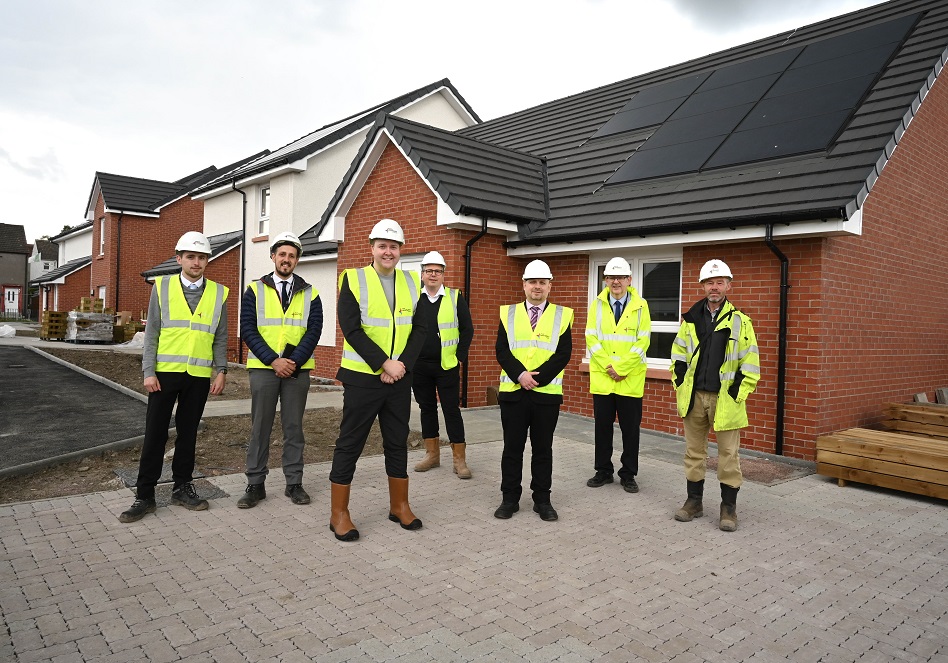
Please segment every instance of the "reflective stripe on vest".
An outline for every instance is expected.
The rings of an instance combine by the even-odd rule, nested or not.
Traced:
[[[528,371],[533,371],[549,359],[555,352],[565,324],[568,328],[572,321],[572,309],[552,304],[548,305],[538,320],[536,330],[530,327],[529,317],[523,304],[515,304],[501,307],[500,313],[506,329],[508,345],[514,357],[520,361]],[[562,395],[564,369],[549,384],[533,389],[537,392]],[[512,392],[521,388],[519,383],[502,371],[500,381],[500,391]],[[544,336],[548,340],[540,340]]]
[[[404,350],[411,328],[412,319],[420,292],[420,278],[417,273],[395,269],[395,312],[391,311],[379,276],[372,267],[345,270],[340,276],[339,285],[346,279],[359,304],[362,327],[369,338],[393,359],[398,359]],[[381,374],[381,369],[374,371],[344,338],[341,366],[354,371],[371,374]],[[382,313],[389,314],[385,318]]]
[[[318,296],[318,291],[310,285],[293,293],[286,311],[283,310],[279,295],[276,290],[258,280],[251,283],[249,287],[254,291],[256,301],[257,329],[266,344],[280,356],[288,344],[298,345],[306,333],[313,300]],[[248,349],[247,368],[273,368],[265,364]],[[316,367],[311,355],[300,368],[305,370]]]
[[[183,291],[180,276],[158,277],[155,283],[158,293],[158,298],[161,320],[161,331],[159,335],[155,372],[185,372],[200,377],[210,377],[214,363],[213,350],[214,335],[219,325],[223,308],[228,292],[226,287],[206,279],[204,291],[198,304],[192,314]]]
[[[438,313],[438,327],[441,344],[441,369],[448,370],[458,365],[457,352],[460,336],[457,308],[458,289],[445,288],[445,295],[441,300]]]

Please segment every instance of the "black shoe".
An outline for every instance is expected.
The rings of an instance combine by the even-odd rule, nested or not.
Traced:
[[[504,501],[496,510],[494,514],[495,517],[501,519],[510,519],[515,512],[519,511],[519,503],[513,502],[508,502]]]
[[[150,499],[136,498],[131,507],[122,513],[119,517],[120,522],[125,523],[135,522],[142,519],[145,515],[156,511],[156,501],[152,498]]]
[[[554,521],[558,520],[558,515],[552,505],[548,503],[539,504],[539,503],[534,505],[533,510],[540,515],[541,519],[545,521]]]
[[[172,491],[171,498],[171,504],[182,506],[189,510],[197,511],[206,510],[210,507],[207,500],[202,499],[198,496],[192,482],[188,482],[178,487]]]
[[[255,507],[259,501],[266,498],[266,493],[264,484],[249,484],[246,489],[245,494],[238,500],[237,505],[240,508],[245,509]]]
[[[286,487],[285,492],[285,496],[290,497],[293,503],[299,505],[305,505],[310,503],[310,497],[303,488],[301,484],[291,484]]]
[[[635,493],[639,492],[639,488],[637,483],[634,477],[626,479],[621,479],[620,481],[621,485],[626,492],[631,493]]]
[[[595,475],[587,481],[586,486],[596,488],[601,487],[608,483],[613,483],[613,475],[603,472],[597,471]]]

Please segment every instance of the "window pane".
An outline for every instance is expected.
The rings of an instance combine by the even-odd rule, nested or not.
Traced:
[[[270,215],[270,187],[266,187],[261,190],[261,203],[260,214],[261,218],[268,218]]]
[[[652,321],[679,322],[679,313],[681,266],[679,262],[666,262],[650,263],[644,262],[642,266],[643,274],[641,294],[648,302]],[[669,354],[655,356],[669,357]],[[650,349],[649,356],[653,356]],[[655,335],[653,334],[653,346]]]
[[[649,358],[664,359],[670,359],[672,346],[676,335],[675,333],[657,332],[653,330],[650,336],[650,344],[645,355]]]

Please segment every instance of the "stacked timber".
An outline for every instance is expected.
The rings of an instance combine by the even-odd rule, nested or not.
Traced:
[[[948,500],[948,440],[898,432],[854,428],[822,436],[817,439],[817,473],[836,478],[841,486],[852,481]]]
[[[885,428],[889,430],[948,440],[948,406],[937,404],[897,404],[893,403],[886,406],[884,413],[886,417],[882,423]]]
[[[40,335],[40,338],[44,340],[60,340],[65,338],[67,323],[67,312],[49,311],[42,311]]]

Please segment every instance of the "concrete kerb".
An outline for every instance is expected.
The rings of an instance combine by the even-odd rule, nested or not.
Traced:
[[[46,358],[54,362],[69,368],[93,380],[147,404],[148,400],[146,396],[96,374],[86,370],[48,353],[34,346],[24,346],[25,348]]]

